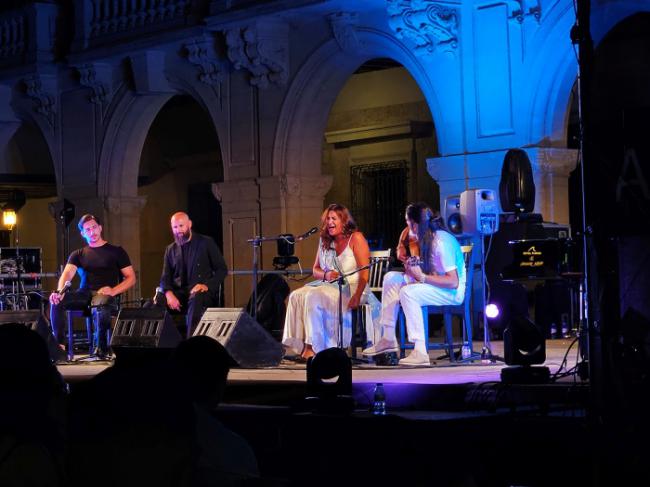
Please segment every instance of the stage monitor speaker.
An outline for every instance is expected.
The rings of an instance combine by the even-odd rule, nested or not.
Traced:
[[[499,222],[500,207],[496,191],[488,189],[469,189],[460,194],[460,209],[463,232],[472,235],[478,234],[489,235],[498,232]]]
[[[283,354],[283,346],[269,334],[266,330],[241,308],[208,308],[205,312],[195,330],[193,336],[205,335],[210,337],[222,344],[240,367],[249,368],[271,366],[277,366],[281,361]]]
[[[150,308],[122,308],[118,314],[111,340],[111,347],[115,349],[124,348],[173,349],[181,342],[182,338],[175,325],[174,321],[164,308],[158,307]]]
[[[46,342],[50,354],[50,358],[54,361],[65,358],[65,353],[59,349],[54,336],[47,322],[39,310],[5,310],[0,312],[0,324],[16,323],[23,324],[40,335]]]
[[[463,237],[464,236],[461,214],[461,204],[460,195],[450,195],[445,199],[443,211],[443,218],[446,226],[449,232],[458,237]]]

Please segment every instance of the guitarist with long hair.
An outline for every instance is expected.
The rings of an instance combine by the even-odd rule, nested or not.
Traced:
[[[397,352],[399,348],[395,335],[395,327],[398,311],[398,306],[402,306],[406,319],[406,326],[409,339],[414,343],[414,349],[408,356],[399,361],[400,365],[431,365],[427,351],[421,307],[425,305],[453,305],[463,303],[466,277],[463,255],[459,244],[455,237],[446,231],[441,216],[424,203],[414,203],[407,206],[405,216],[409,237],[403,236],[399,240],[403,250],[398,247],[397,257],[404,262],[404,272],[390,271],[384,278],[382,289],[382,311],[376,336],[383,337],[375,344],[362,352],[366,355],[371,356],[388,352]]]

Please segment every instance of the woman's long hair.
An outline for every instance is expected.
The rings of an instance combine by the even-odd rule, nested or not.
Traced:
[[[321,225],[320,232],[321,244],[323,249],[329,249],[333,240],[327,229],[327,216],[330,211],[336,212],[340,219],[343,225],[343,232],[344,236],[348,237],[359,228],[347,208],[341,204],[331,203],[324,211],[321,216]]]
[[[439,212],[432,210],[426,203],[420,202],[409,204],[406,209],[406,215],[408,219],[418,224],[418,244],[420,252],[421,266],[423,271],[427,274],[432,272],[431,266],[430,257],[434,243],[435,233],[439,230],[444,230],[444,222]]]

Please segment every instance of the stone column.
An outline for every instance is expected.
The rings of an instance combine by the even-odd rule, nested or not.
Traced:
[[[259,204],[259,188],[255,179],[244,179],[213,184],[213,191],[216,197],[221,201],[223,226],[223,254],[229,270],[251,270],[253,253],[251,244],[246,241],[259,234],[259,221],[260,217]],[[252,276],[245,276],[229,276],[225,282],[225,306],[245,306],[252,292]]]
[[[264,235],[277,235],[287,233],[297,236],[303,234],[313,227],[320,227],[320,219],[324,206],[324,197],[331,187],[333,178],[331,175],[315,176],[304,176],[284,175],[263,178],[259,178],[261,199],[261,205],[264,222],[263,227]],[[319,236],[317,234],[295,244],[295,255],[299,257],[302,268],[309,270],[313,264]],[[265,263],[270,269],[272,265],[272,258],[277,255],[277,245],[269,245],[264,250]]]
[[[540,148],[529,152],[535,175],[536,193],[536,206],[547,221],[563,224],[569,224],[569,204],[568,183],[570,172],[574,170],[577,164],[578,152],[573,149],[549,148]]]
[[[253,246],[247,240],[259,235],[266,236],[275,236],[286,233],[298,235],[319,224],[320,215],[323,209],[323,199],[331,185],[331,176],[317,176],[309,177],[284,175],[225,182],[215,184],[215,193],[222,205],[224,236],[224,254],[229,270],[252,270],[253,262]],[[253,288],[252,278],[249,274],[242,276],[230,276],[226,281],[225,296],[226,306],[244,306],[252,294]],[[296,244],[296,254],[300,259],[303,268],[311,269],[317,244],[316,236]],[[272,258],[277,255],[277,245],[273,242],[263,242],[258,257],[258,269],[272,269]]]
[[[146,197],[109,196],[104,199],[105,221],[103,226],[104,238],[113,244],[122,246],[128,254],[135,270],[137,279],[136,285],[123,296],[123,301],[130,301],[138,299],[142,296],[152,296],[155,290],[141,289],[139,277],[140,273],[140,213],[146,203]]]

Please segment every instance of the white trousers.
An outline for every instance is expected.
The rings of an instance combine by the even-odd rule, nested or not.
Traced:
[[[285,320],[282,343],[293,350],[297,354],[301,353],[305,344],[310,344],[316,353],[325,349],[338,346],[339,329],[338,312],[339,289],[336,285],[323,284],[316,286],[307,285],[292,292],[289,296]],[[344,288],[342,303],[343,317],[343,347],[349,346],[351,339],[351,312],[347,309],[350,298],[349,288]]]
[[[395,339],[395,326],[400,304],[405,314],[408,339],[413,342],[428,340],[424,335],[424,325],[421,307],[425,305],[452,305],[459,304],[456,300],[456,293],[454,289],[447,289],[428,284],[419,283],[402,272],[391,271],[385,275],[382,286],[381,317],[379,321],[381,329],[377,332],[377,336],[382,336],[392,340]]]

